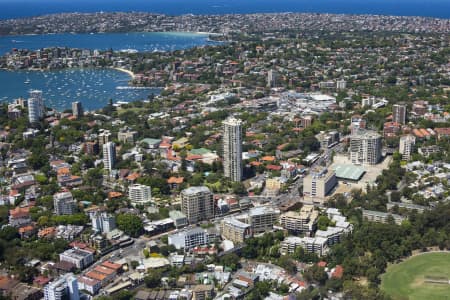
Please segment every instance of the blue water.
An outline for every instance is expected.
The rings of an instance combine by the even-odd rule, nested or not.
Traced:
[[[130,11],[142,11],[162,13],[176,15],[192,13],[197,14],[253,13],[258,12],[308,12],[331,13],[399,15],[412,16],[425,16],[445,18],[450,18],[450,0],[444,0],[93,0],[79,0],[75,1],[63,0],[0,0],[0,19],[13,18],[63,12]]]
[[[160,88],[138,89],[117,89],[117,87],[126,87],[130,79],[129,75],[123,72],[111,69],[70,69],[68,70],[46,71],[10,71],[0,70],[0,81],[2,84],[0,91],[0,102],[6,101],[10,102],[15,99],[21,97],[27,98],[29,89],[39,89],[43,91],[43,96],[46,106],[62,111],[71,107],[71,102],[76,101],[81,101],[85,110],[93,110],[102,108],[109,103],[109,99],[113,99],[114,102],[121,101],[129,101],[143,100],[147,99],[150,94],[159,94]],[[28,85],[24,83],[27,79],[31,81]]]
[[[190,48],[196,46],[217,44],[217,42],[208,40],[208,36],[204,34],[188,33],[159,33],[148,32],[144,33],[113,33],[79,34],[60,34],[38,35],[8,36],[0,37],[0,56],[13,48],[28,49],[36,50],[45,47],[51,47],[55,46],[77,48],[106,50],[111,48],[116,51],[126,49],[134,49],[140,51],[166,51]]]

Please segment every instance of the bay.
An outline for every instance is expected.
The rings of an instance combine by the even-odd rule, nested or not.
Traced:
[[[140,52],[163,51],[170,51],[195,47],[195,46],[212,45],[219,43],[209,39],[207,34],[176,32],[144,32],[142,33],[135,32],[131,33],[104,33],[82,34],[73,34],[69,33],[61,34],[32,35],[10,36],[4,36],[0,37],[0,56],[14,48],[35,50],[47,47],[65,47],[97,50],[105,50],[112,49],[116,51],[132,49]]]
[[[82,103],[85,110],[96,110],[104,107],[109,103],[109,99],[113,99],[114,102],[121,101],[129,102],[139,100],[147,100],[150,94],[158,95],[162,89],[156,88],[150,88],[132,89],[128,87],[128,81],[132,78],[126,73],[114,69],[105,68],[101,69],[73,69],[46,71],[12,71],[0,70],[0,81],[2,84],[0,91],[0,102],[10,102],[19,97],[26,98],[28,97],[29,90],[34,89],[42,90],[45,105],[60,111],[71,108],[71,102],[78,101]],[[28,84],[24,83],[27,79],[31,82]]]

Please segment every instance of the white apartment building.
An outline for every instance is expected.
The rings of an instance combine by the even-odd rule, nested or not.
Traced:
[[[224,166],[224,173],[225,177],[229,178],[235,182],[240,182],[242,179],[243,168],[242,161],[242,121],[233,117],[230,117],[223,122],[223,144]]]
[[[77,208],[76,202],[73,198],[72,194],[69,192],[60,192],[62,193],[58,193],[53,196],[55,214],[58,215],[70,215],[75,213],[76,211],[76,206]]]
[[[168,244],[175,246],[176,249],[183,249],[187,250],[191,249],[195,247],[209,244],[209,242],[207,230],[199,227],[192,228],[188,228],[168,236]]]
[[[35,123],[40,121],[43,117],[45,113],[45,109],[44,102],[42,96],[42,91],[38,90],[33,90],[29,92],[28,106],[28,110],[29,122],[31,123]]]
[[[104,169],[108,170],[110,172],[113,170],[116,158],[116,148],[115,143],[111,142],[107,142],[105,145],[104,143],[102,147],[103,153],[103,159]]]
[[[214,215],[214,205],[213,194],[207,187],[203,186],[199,186],[197,187],[192,187],[185,189],[181,192],[181,210],[186,216],[190,224],[194,224],[201,221],[213,219]]]
[[[78,286],[77,279],[72,273],[68,273],[63,275],[59,278],[47,284],[44,288],[44,300],[61,300],[65,299],[74,300],[79,300],[80,298]]]
[[[415,141],[416,139],[414,135],[407,135],[400,137],[399,146],[399,152],[402,156],[402,160],[408,161],[410,158],[414,150]]]
[[[381,158],[382,143],[381,142],[381,135],[374,131],[360,129],[354,132],[350,137],[350,158],[353,164],[362,165],[366,164],[371,165],[377,164]]]
[[[129,187],[128,194],[130,200],[133,206],[140,205],[146,205],[150,204],[152,199],[151,192],[151,187],[145,185],[139,184],[134,184]]]
[[[96,212],[90,215],[93,230],[96,232],[103,233],[107,233],[115,229],[116,228],[116,224],[114,215],[106,213],[107,212]]]

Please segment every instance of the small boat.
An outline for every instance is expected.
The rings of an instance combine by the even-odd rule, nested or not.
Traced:
[[[26,84],[30,84],[31,82],[32,81],[28,78],[23,82]]]

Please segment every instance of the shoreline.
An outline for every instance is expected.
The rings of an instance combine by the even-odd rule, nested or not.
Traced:
[[[124,68],[116,67],[109,67],[112,69],[126,73],[131,76],[132,80],[135,79],[136,75],[130,70]]]

